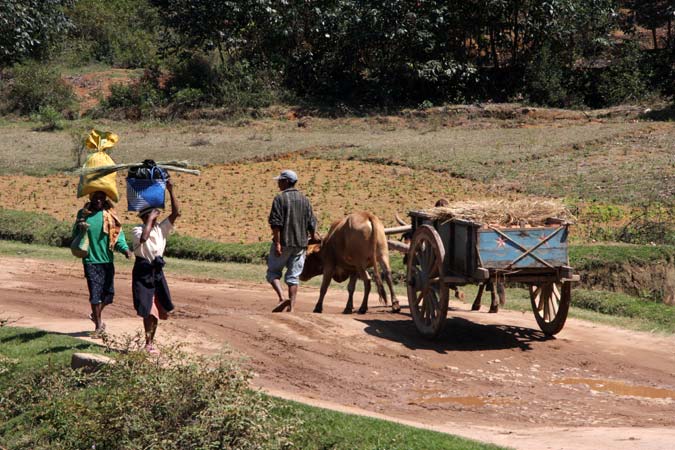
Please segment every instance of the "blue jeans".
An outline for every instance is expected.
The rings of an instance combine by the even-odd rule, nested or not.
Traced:
[[[276,255],[274,243],[272,243],[267,263],[268,267],[266,277],[267,281],[271,283],[274,279],[281,279],[283,269],[286,268],[285,281],[286,285],[299,285],[299,277],[303,270],[306,253],[306,249],[297,247],[283,247],[281,256]]]

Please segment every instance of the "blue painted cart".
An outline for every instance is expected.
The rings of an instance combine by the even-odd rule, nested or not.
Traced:
[[[423,336],[434,337],[442,330],[448,310],[449,289],[468,284],[512,282],[528,285],[533,312],[540,328],[546,335],[553,335],[561,331],[566,320],[571,299],[571,283],[580,279],[569,265],[568,250],[569,223],[553,218],[548,220],[545,226],[508,228],[487,226],[479,223],[455,219],[449,220],[434,219],[423,211],[411,211],[410,215],[413,234],[407,257],[407,287],[410,310],[417,328]]]

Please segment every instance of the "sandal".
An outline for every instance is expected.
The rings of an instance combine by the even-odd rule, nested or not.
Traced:
[[[105,329],[99,328],[89,334],[89,337],[93,339],[101,339],[103,338],[104,330]]]
[[[160,351],[152,344],[146,344],[144,349],[145,349],[146,352],[152,355],[159,355],[160,353]]]
[[[291,305],[291,301],[288,299],[279,303],[279,304],[271,311],[276,313],[278,312],[282,312],[287,309],[290,309]]]

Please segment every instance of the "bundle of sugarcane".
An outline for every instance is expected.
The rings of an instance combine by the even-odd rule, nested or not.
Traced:
[[[119,171],[142,167],[147,164],[144,162],[139,163],[134,163],[118,164],[80,169],[74,174],[87,176],[90,181]],[[186,161],[174,161],[162,162],[157,162],[156,167],[166,170],[196,175],[200,175],[201,171],[193,169],[188,169],[189,163]]]
[[[422,211],[433,220],[448,220],[458,219],[497,226],[509,227],[514,226],[541,226],[553,219],[558,219],[572,223],[576,219],[561,201],[553,200],[524,199],[515,201],[497,200],[473,201],[456,202],[444,207],[437,207]]]

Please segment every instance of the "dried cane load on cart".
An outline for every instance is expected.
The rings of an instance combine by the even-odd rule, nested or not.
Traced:
[[[575,222],[575,217],[562,202],[555,200],[524,199],[515,201],[497,200],[474,201],[454,202],[447,206],[431,208],[422,211],[430,220],[437,220],[441,222],[455,220],[463,220],[488,225],[503,227],[528,227],[544,226],[554,221]]]

